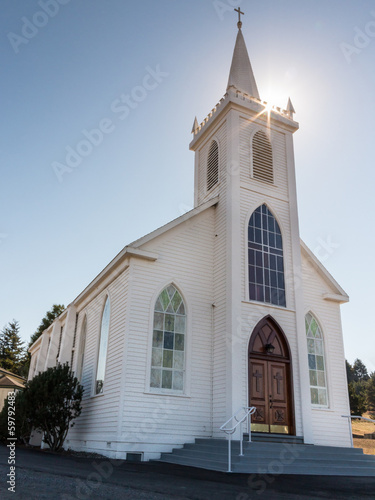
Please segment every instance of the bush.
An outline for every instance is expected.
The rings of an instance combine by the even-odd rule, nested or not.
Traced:
[[[43,432],[43,439],[49,446],[52,450],[57,451],[61,449],[69,429],[74,425],[73,420],[80,415],[82,410],[81,403],[83,393],[83,389],[67,363],[49,369],[37,375],[30,381],[26,385],[24,393],[25,405],[32,427]]]

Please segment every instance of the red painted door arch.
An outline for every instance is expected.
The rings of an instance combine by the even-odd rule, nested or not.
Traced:
[[[260,432],[291,434],[295,434],[293,392],[292,369],[292,363],[289,345],[285,335],[281,328],[271,316],[267,316],[260,321],[254,329],[249,342],[248,353],[249,395],[249,405],[258,408],[252,418],[251,431]]]

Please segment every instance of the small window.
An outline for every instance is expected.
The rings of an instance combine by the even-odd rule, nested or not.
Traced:
[[[96,378],[95,387],[95,394],[99,394],[103,392],[104,379],[105,375],[106,361],[108,342],[109,329],[110,311],[110,305],[109,298],[107,297],[104,308],[102,316],[100,335],[100,340],[98,357]]]
[[[273,184],[273,162],[272,147],[270,142],[266,134],[262,131],[258,131],[253,137],[252,146],[252,163],[253,169],[252,174],[254,179]]]
[[[207,189],[208,191],[215,186],[218,182],[218,174],[219,158],[218,145],[216,141],[212,141],[209,151],[207,163]]]
[[[166,390],[183,391],[184,387],[185,355],[186,317],[185,304],[179,292],[173,285],[168,285],[161,293],[156,302],[154,310],[153,336],[152,343],[151,377],[150,384],[151,388]]]
[[[320,406],[327,407],[328,403],[327,388],[325,366],[325,358],[324,353],[323,336],[322,331],[318,323],[312,314],[308,313],[305,318],[306,333],[307,337],[308,357],[310,384],[311,404],[315,406]]]

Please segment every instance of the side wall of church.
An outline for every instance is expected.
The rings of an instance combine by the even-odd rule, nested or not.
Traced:
[[[126,270],[105,289],[89,302],[84,308],[79,310],[79,320],[77,326],[76,346],[79,346],[83,320],[86,315],[87,326],[85,352],[81,382],[85,390],[82,403],[83,409],[80,417],[76,419],[74,427],[69,431],[65,446],[74,449],[97,452],[114,457],[117,444],[119,413],[122,391],[121,387],[125,333],[125,313],[127,306],[128,280],[128,270]],[[94,395],[94,391],[102,314],[107,295],[109,296],[110,304],[110,317],[109,334],[105,377],[103,394]]]
[[[343,339],[341,324],[340,305],[336,302],[323,299],[323,293],[333,293],[328,284],[317,273],[306,258],[303,258],[303,281],[305,314],[310,312],[317,320],[322,330],[323,334],[328,395],[328,408],[311,407],[312,415],[314,439],[314,443],[318,445],[325,445],[349,447],[351,443],[348,427],[348,420],[341,415],[350,415],[349,408]]]
[[[157,458],[161,451],[171,451],[172,447],[188,442],[193,442],[195,437],[208,437],[212,435],[212,305],[214,301],[213,288],[213,260],[214,232],[216,209],[211,208],[142,246],[142,250],[152,251],[158,255],[158,259],[154,262],[133,259],[130,268],[130,280],[129,311],[126,346],[123,362],[125,367],[124,386],[124,402],[120,419],[121,424],[119,438],[121,442],[119,450],[129,449],[135,452],[144,452],[146,458]],[[179,290],[185,302],[187,315],[185,389],[183,394],[174,394],[150,388],[150,373],[154,308],[156,300],[163,288],[172,282]]]

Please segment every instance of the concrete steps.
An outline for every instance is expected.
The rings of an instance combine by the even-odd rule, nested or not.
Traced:
[[[366,455],[359,449],[307,445],[301,444],[300,440],[286,439],[282,442],[272,442],[256,441],[243,443],[244,457],[239,456],[240,445],[239,441],[232,441],[232,472],[248,474],[254,473],[263,474],[328,475],[375,477],[375,456]],[[228,468],[228,442],[224,439],[196,439],[195,443],[189,443],[178,449],[174,449],[171,453],[163,453],[159,461],[170,463],[226,472]]]

